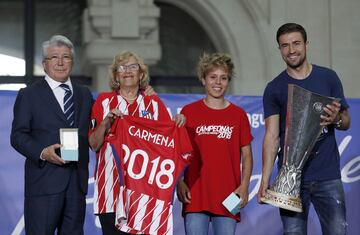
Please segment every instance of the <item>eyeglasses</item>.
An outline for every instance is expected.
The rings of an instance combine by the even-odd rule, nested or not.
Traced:
[[[64,62],[70,62],[74,59],[69,55],[65,55],[62,57],[61,57],[57,55],[53,55],[53,56],[45,58],[45,59],[50,61],[53,62],[59,62],[57,61],[62,60]]]
[[[138,64],[132,64],[128,65],[119,65],[117,68],[117,72],[123,73],[124,72],[128,71],[132,72],[137,71],[140,69],[140,65]]]

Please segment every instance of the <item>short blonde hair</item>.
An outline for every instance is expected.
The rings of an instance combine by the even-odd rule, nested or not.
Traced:
[[[235,75],[234,69],[234,65],[230,55],[223,53],[218,53],[208,54],[204,53],[200,58],[198,64],[197,70],[198,74],[198,78],[200,81],[204,78],[205,78],[208,73],[214,69],[219,67],[224,69],[224,70],[228,72],[229,77],[228,78],[230,82],[231,78]]]
[[[116,55],[113,60],[112,64],[111,64],[109,69],[110,79],[110,87],[112,90],[116,90],[120,89],[120,84],[116,81],[116,77],[117,71],[119,65],[127,62],[131,57],[134,58],[139,65],[140,69],[140,71],[143,75],[143,76],[140,82],[140,86],[139,89],[143,90],[148,86],[150,78],[149,79],[148,67],[144,62],[142,58],[141,58],[136,54],[127,50]]]

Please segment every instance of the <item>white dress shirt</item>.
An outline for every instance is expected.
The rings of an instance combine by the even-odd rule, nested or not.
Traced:
[[[49,85],[53,92],[63,112],[64,112],[64,105],[63,101],[65,94],[65,90],[59,86],[63,83],[53,80],[55,79],[50,78],[46,73],[45,78],[45,79]],[[70,76],[67,81],[63,84],[67,84],[70,88],[70,89],[73,93],[73,88],[71,83]]]

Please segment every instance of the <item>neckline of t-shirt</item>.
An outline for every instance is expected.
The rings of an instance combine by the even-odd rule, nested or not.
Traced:
[[[203,98],[202,100],[201,98],[200,102],[201,104],[204,108],[214,112],[224,111],[228,109],[229,109],[232,104],[229,100],[228,103],[229,101],[229,105],[227,107],[220,109],[215,109],[208,106],[206,104]]]
[[[287,76],[290,80],[301,82],[304,81],[304,82],[309,80],[314,76],[312,76],[314,72],[314,70],[316,66],[317,65],[311,64],[312,68],[310,73],[303,79],[297,79],[289,75],[287,71],[285,69],[284,71]]]

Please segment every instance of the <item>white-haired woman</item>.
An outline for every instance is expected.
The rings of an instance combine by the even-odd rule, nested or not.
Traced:
[[[170,121],[171,119],[166,107],[157,95],[145,95],[144,90],[148,87],[149,81],[148,67],[140,57],[132,52],[123,52],[115,56],[110,68],[110,87],[113,91],[100,93],[96,100],[92,110],[92,114],[91,125],[89,131],[89,143],[91,147],[96,153],[96,161],[94,199],[94,213],[98,215],[102,226],[103,234],[124,234],[115,227],[115,218],[116,204],[119,198],[120,188],[118,171],[112,150],[110,144],[106,140],[106,136],[113,134],[110,130],[115,119],[121,115],[128,115],[162,121]],[[175,121],[178,126],[184,125],[186,118],[182,115],[176,115]],[[155,93],[151,91],[148,93]]]

